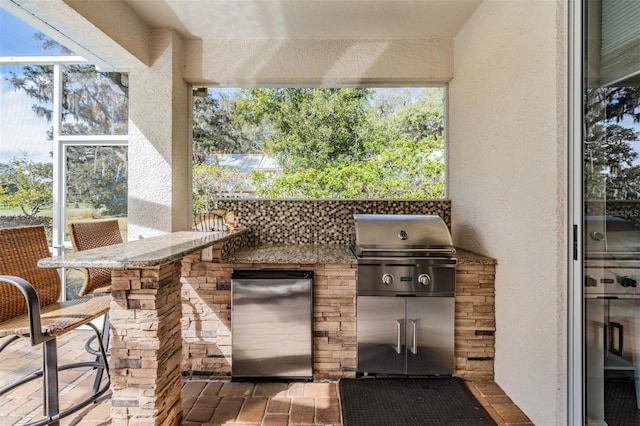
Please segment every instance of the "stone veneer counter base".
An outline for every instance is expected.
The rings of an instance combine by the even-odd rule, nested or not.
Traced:
[[[313,332],[314,380],[355,377],[356,365],[356,259],[347,245],[329,244],[306,245],[288,244],[266,244],[244,247],[225,255],[223,247],[216,248],[205,258],[196,253],[184,258],[182,270],[183,294],[183,354],[182,371],[189,374],[229,377],[231,368],[231,275],[234,269],[301,269],[314,271],[314,314]],[[495,260],[459,248],[456,254],[457,260],[455,319],[455,375],[467,379],[493,379],[495,335],[494,294]]]

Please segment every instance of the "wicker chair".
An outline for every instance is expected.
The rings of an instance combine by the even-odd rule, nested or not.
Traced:
[[[70,237],[74,250],[79,251],[115,244],[123,242],[117,218],[108,220],[87,222],[76,222],[68,224],[68,228]],[[111,283],[111,273],[110,269],[104,268],[84,268],[85,280],[79,294],[81,296],[88,294],[109,292]]]
[[[109,312],[110,296],[88,296],[66,302],[58,302],[61,289],[60,277],[55,269],[38,268],[37,261],[50,255],[43,226],[27,226],[12,228],[0,228],[0,338],[5,339],[0,346],[0,352],[19,337],[29,338],[32,346],[43,344],[43,369],[1,389],[0,396],[31,380],[43,377],[45,418],[30,424],[35,425],[57,423],[59,419],[75,412],[95,401],[109,389],[110,381],[108,373],[107,357],[102,344],[101,332],[90,322]],[[93,328],[99,343],[101,356],[94,361],[77,363],[58,366],[56,338],[83,325]],[[96,370],[96,377],[91,395],[85,399],[62,411],[59,410],[58,371],[78,367],[90,367]],[[107,382],[101,386],[102,372],[107,372]]]

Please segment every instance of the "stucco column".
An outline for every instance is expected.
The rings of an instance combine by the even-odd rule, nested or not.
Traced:
[[[191,221],[190,122],[190,87],[183,79],[184,57],[184,41],[180,35],[169,29],[153,30],[151,41],[152,66],[146,68],[131,69],[129,77],[130,88],[129,95],[129,166],[128,231],[130,240],[164,233],[189,229]]]

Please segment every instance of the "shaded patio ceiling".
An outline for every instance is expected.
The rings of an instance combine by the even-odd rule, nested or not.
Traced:
[[[179,49],[184,54],[183,80],[196,85],[313,84],[412,83],[441,83],[451,80],[452,72],[453,40],[483,0],[90,0],[0,0],[1,6],[104,70],[127,72],[131,69],[150,66],[154,60],[151,40],[156,29],[173,29],[184,41]]]
[[[332,40],[348,39],[367,40],[454,37],[482,0],[124,0],[149,26],[157,28],[172,27],[188,39],[309,39]]]

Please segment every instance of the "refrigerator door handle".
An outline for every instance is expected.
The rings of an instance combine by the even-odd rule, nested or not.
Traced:
[[[401,348],[402,344],[401,337],[401,332],[404,319],[398,319],[396,320],[397,332],[397,341],[396,352],[401,355]]]
[[[412,325],[412,333],[413,331],[412,341],[411,352],[415,355],[417,355],[417,320],[415,319],[409,319]]]

